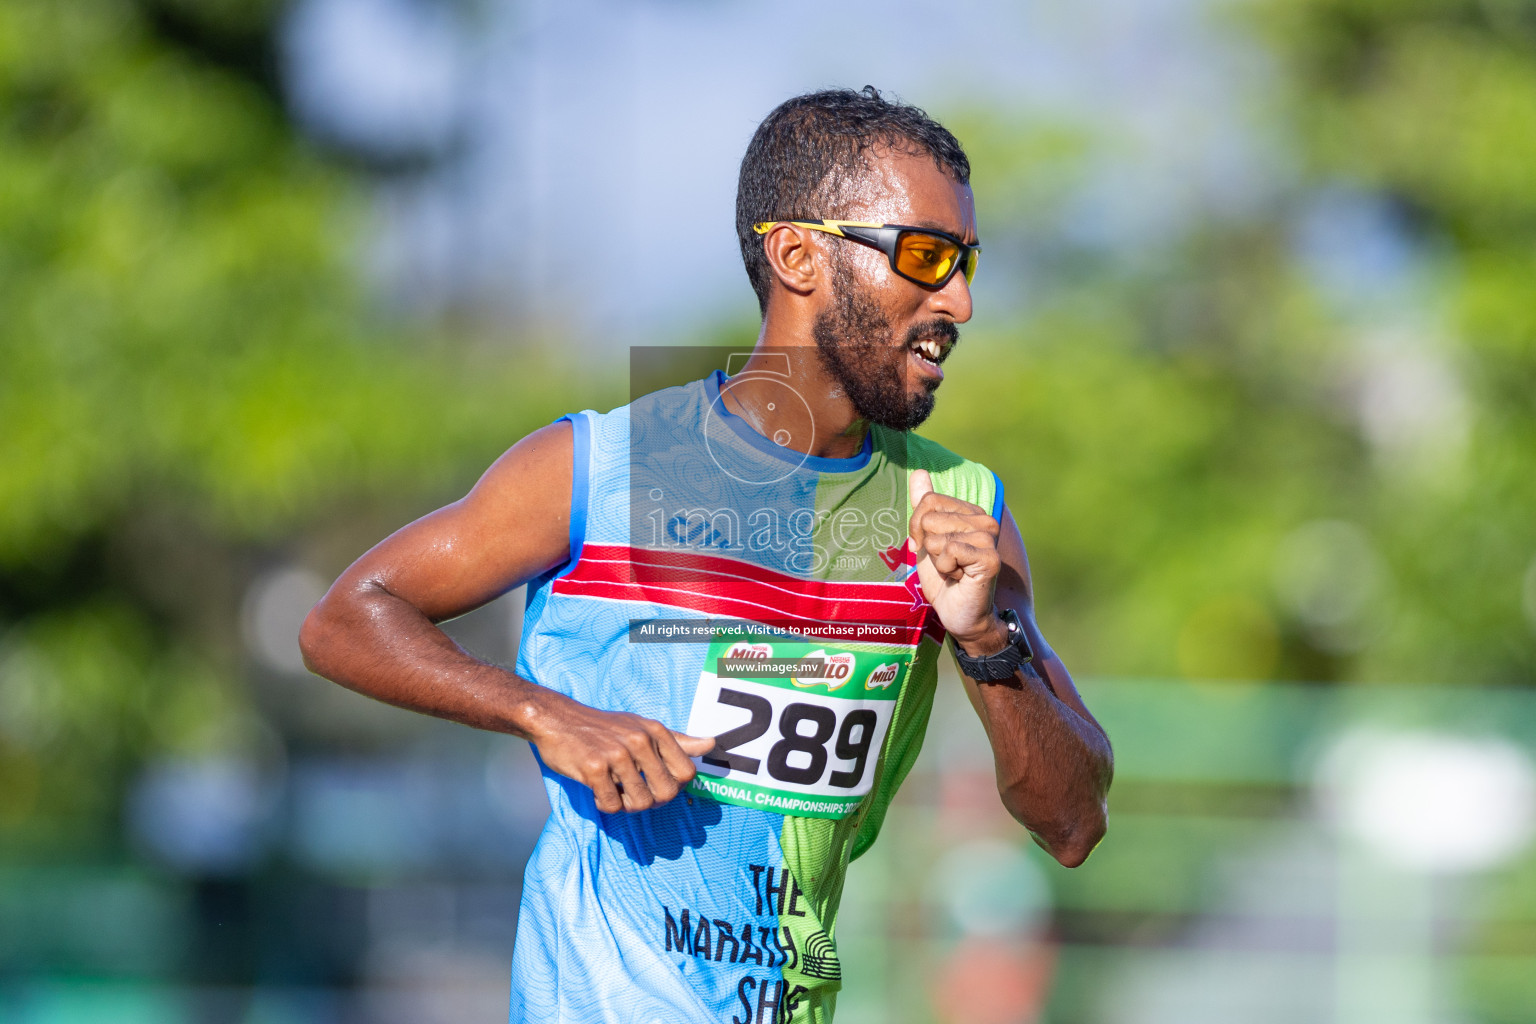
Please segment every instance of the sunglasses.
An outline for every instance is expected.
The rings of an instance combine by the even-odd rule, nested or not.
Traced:
[[[901,277],[928,288],[943,288],[958,270],[962,270],[968,286],[973,280],[981,246],[967,244],[954,235],[932,229],[901,225],[833,220],[790,220],[753,224],[753,231],[764,236],[778,222],[824,232],[872,247],[885,254],[893,271]]]

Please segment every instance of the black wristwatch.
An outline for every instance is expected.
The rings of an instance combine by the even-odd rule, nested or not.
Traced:
[[[1032,660],[1033,653],[1017,613],[1011,609],[1004,609],[998,614],[1006,625],[1008,644],[1002,651],[986,657],[974,658],[967,655],[957,641],[954,646],[955,652],[960,668],[965,675],[978,681],[1001,681],[1014,678],[1019,668]]]

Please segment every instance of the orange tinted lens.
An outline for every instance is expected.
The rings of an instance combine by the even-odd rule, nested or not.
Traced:
[[[950,273],[959,254],[959,246],[940,237],[917,232],[901,232],[897,242],[897,269],[903,274],[923,283],[934,284],[945,279]]]
[[[979,249],[973,248],[967,254],[963,268],[965,279],[968,285],[973,281],[976,271],[979,258]]]

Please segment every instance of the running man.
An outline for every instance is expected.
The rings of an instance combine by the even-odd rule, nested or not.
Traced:
[[[912,432],[928,414],[970,307],[979,244],[968,160],[954,136],[922,112],[866,90],[817,92],[784,102],[758,127],[741,166],[735,230],[763,314],[760,338],[740,369],[649,394],[614,412],[571,414],[512,445],[464,498],[401,529],[346,569],[304,624],[300,644],[313,671],[389,704],[528,739],[537,754],[553,811],[527,869],[513,957],[511,1021],[760,1024],[831,1021],[842,972],[833,930],[847,865],[869,847],[923,740],[946,636],[991,744],[1002,803],[1045,850],[1067,867],[1081,863],[1104,834],[1111,747],[1036,624],[1026,550],[995,475]],[[516,672],[474,659],[437,627],[526,582],[530,592]],[[688,244],[669,235],[693,225],[659,227],[658,244]]]

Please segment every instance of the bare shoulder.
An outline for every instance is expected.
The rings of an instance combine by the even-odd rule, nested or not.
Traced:
[[[546,514],[558,511],[568,517],[572,488],[574,448],[574,432],[570,423],[562,419],[532,432],[513,445],[492,464],[460,504],[476,506],[479,512],[488,513],[501,506],[519,507],[540,506]]]
[[[469,545],[483,563],[509,585],[515,585],[564,561],[568,557],[573,483],[574,438],[571,424],[563,419],[528,434],[496,459],[465,497],[442,511],[455,542]]]
[[[381,588],[409,602],[436,622],[462,614],[564,562],[569,556],[570,507],[572,491],[573,430],[568,422],[560,421],[526,435],[496,460],[466,496],[401,528],[359,558],[341,577],[331,592],[337,595],[368,588]]]

